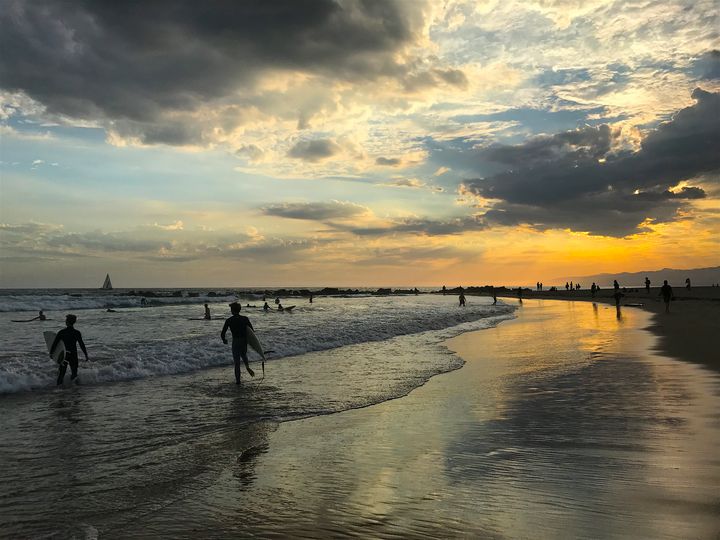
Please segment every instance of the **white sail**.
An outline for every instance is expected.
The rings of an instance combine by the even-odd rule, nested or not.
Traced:
[[[108,273],[102,286],[102,289],[113,289],[109,275]]]

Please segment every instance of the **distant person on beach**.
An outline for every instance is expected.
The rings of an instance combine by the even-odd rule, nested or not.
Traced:
[[[614,290],[615,292],[619,292],[620,286],[617,280],[614,280],[613,283]]]
[[[670,303],[672,299],[673,295],[672,287],[668,284],[667,280],[664,280],[664,284],[661,288],[658,296],[662,295],[664,300],[666,309],[665,308],[665,313],[670,313]]]
[[[445,295],[446,295],[446,287],[447,286],[443,285],[442,290],[442,294]]]
[[[568,282],[567,281],[565,285],[566,291],[570,291],[569,290],[570,287]]]
[[[497,303],[497,299],[496,292],[494,286],[491,286],[491,292],[493,299],[493,304],[491,305],[496,305]]]
[[[211,313],[209,307],[207,303],[205,303],[204,306],[204,320],[211,320]]]
[[[247,317],[240,315],[241,305],[235,302],[229,304],[231,310],[232,316],[226,320],[221,333],[221,338],[224,344],[227,344],[226,333],[229,328],[232,335],[232,351],[234,363],[234,369],[236,384],[241,384],[241,366],[240,361],[243,361],[249,374],[254,378],[254,371],[250,368],[247,356],[247,328],[253,329],[253,326]]]
[[[645,283],[646,293],[648,293],[649,295],[650,290],[650,286],[651,282],[647,276],[646,277],[644,283]]]
[[[595,282],[593,282],[590,289],[591,291],[591,295],[594,299],[597,290],[597,286],[596,286]]]
[[[58,386],[62,385],[68,364],[70,365],[71,371],[71,381],[76,380],[78,375],[78,358],[77,347],[78,343],[85,356],[85,361],[89,361],[87,350],[80,332],[73,327],[78,318],[75,315],[69,314],[66,317],[66,327],[58,332],[52,345],[49,354],[51,359],[58,344],[62,339],[65,349],[64,359],[60,365],[57,381]]]
[[[459,307],[465,307],[466,305],[466,299],[464,293],[465,292],[460,292],[459,299]]]
[[[686,288],[688,291],[691,290],[691,281],[689,277],[685,279],[686,287]]]
[[[520,303],[522,303],[522,287],[518,287],[518,298]]]
[[[574,290],[573,282],[571,280],[570,282],[570,286],[569,284],[570,290]]]
[[[263,308],[264,311],[269,311],[270,309],[269,303],[265,302]]]
[[[309,303],[313,303],[313,296],[311,293],[309,296]]]

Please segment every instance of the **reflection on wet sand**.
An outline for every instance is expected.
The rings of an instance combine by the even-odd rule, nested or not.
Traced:
[[[201,528],[280,537],[284,535],[390,537],[649,537],[654,538],[709,537],[718,532],[716,487],[720,484],[720,466],[714,456],[720,437],[720,379],[715,373],[648,353],[655,338],[641,329],[647,325],[648,314],[626,308],[619,320],[614,307],[546,301],[527,301],[518,320],[451,340],[449,345],[469,362],[460,370],[436,378],[404,398],[360,410],[284,424],[268,438],[267,452],[257,458],[252,485],[238,484],[231,473],[222,477],[190,503],[169,509],[145,524],[151,531],[183,515]]]

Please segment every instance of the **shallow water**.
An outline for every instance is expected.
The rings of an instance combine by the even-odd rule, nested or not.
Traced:
[[[720,377],[715,373],[651,353],[655,338],[643,329],[650,320],[644,311],[625,309],[619,319],[612,308],[582,303],[526,301],[517,318],[490,328],[451,339],[448,345],[469,361],[461,368],[426,380],[439,369],[460,367],[460,359],[437,342],[457,330],[405,335],[372,344],[363,343],[276,361],[264,382],[232,386],[230,368],[48,392],[14,394],[3,398],[1,458],[5,466],[0,472],[0,518],[5,536],[132,538],[306,537],[449,538],[714,538],[720,530],[718,488],[720,484]]]
[[[475,334],[467,334],[450,341],[450,345],[470,360],[461,369],[436,377],[404,398],[363,409],[282,424],[266,438],[255,455],[230,455],[210,484],[123,530],[125,537],[140,537],[148,534],[190,538],[196,535],[253,537],[514,538],[716,538],[720,530],[720,462],[717,451],[720,440],[720,377],[714,372],[652,354],[653,336],[641,329],[649,323],[648,313],[625,308],[619,320],[613,308],[585,303],[526,302],[518,319]]]

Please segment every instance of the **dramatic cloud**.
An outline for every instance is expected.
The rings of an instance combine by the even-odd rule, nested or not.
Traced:
[[[71,118],[98,121],[112,131],[148,143],[186,144],[201,141],[203,134],[188,115],[210,103],[227,106],[240,89],[252,90],[260,75],[277,71],[312,73],[350,81],[388,77],[405,78],[408,69],[395,53],[417,38],[423,23],[424,7],[415,3],[320,0],[310,2],[250,0],[239,2],[217,0],[198,9],[195,4],[163,0],[143,2],[40,0],[7,0],[0,11],[0,83],[5,90],[23,93],[45,106],[48,113]],[[451,71],[437,71],[436,76],[451,84],[462,84],[462,76]],[[240,111],[230,108],[221,122],[230,122]]]
[[[395,220],[389,225],[373,227],[353,227],[348,229],[353,233],[359,236],[385,236],[397,234],[412,234],[424,236],[440,236],[460,234],[470,231],[484,230],[487,226],[483,218],[479,216],[463,217],[444,220],[436,220],[425,218],[407,218]]]
[[[462,193],[497,201],[485,215],[488,221],[507,225],[528,224],[541,229],[557,227],[600,234],[621,236],[638,232],[638,225],[647,221],[673,221],[686,200],[704,197],[702,189],[690,186],[678,191],[671,189],[682,181],[691,180],[701,174],[720,169],[720,94],[696,89],[692,94],[697,103],[678,112],[672,120],[661,125],[645,137],[639,152],[614,155],[611,151],[612,135],[609,127],[587,128],[534,139],[516,146],[493,146],[477,150],[473,153],[479,164],[486,160],[512,167],[506,171],[486,177],[465,181],[461,187]]]
[[[396,158],[377,157],[375,162],[377,165],[384,166],[398,166],[402,163],[401,159],[397,158]]]
[[[271,216],[303,220],[312,220],[321,221],[335,219],[345,219],[360,216],[368,213],[369,209],[363,206],[349,202],[333,201],[329,202],[299,203],[288,203],[272,205],[262,208],[264,214]]]
[[[291,157],[311,162],[317,162],[331,157],[341,152],[341,147],[333,141],[328,139],[318,139],[320,140],[300,141],[289,150],[288,155]]]
[[[720,79],[720,50],[712,50],[700,56],[693,65],[693,70],[699,78],[709,80],[716,79]]]

